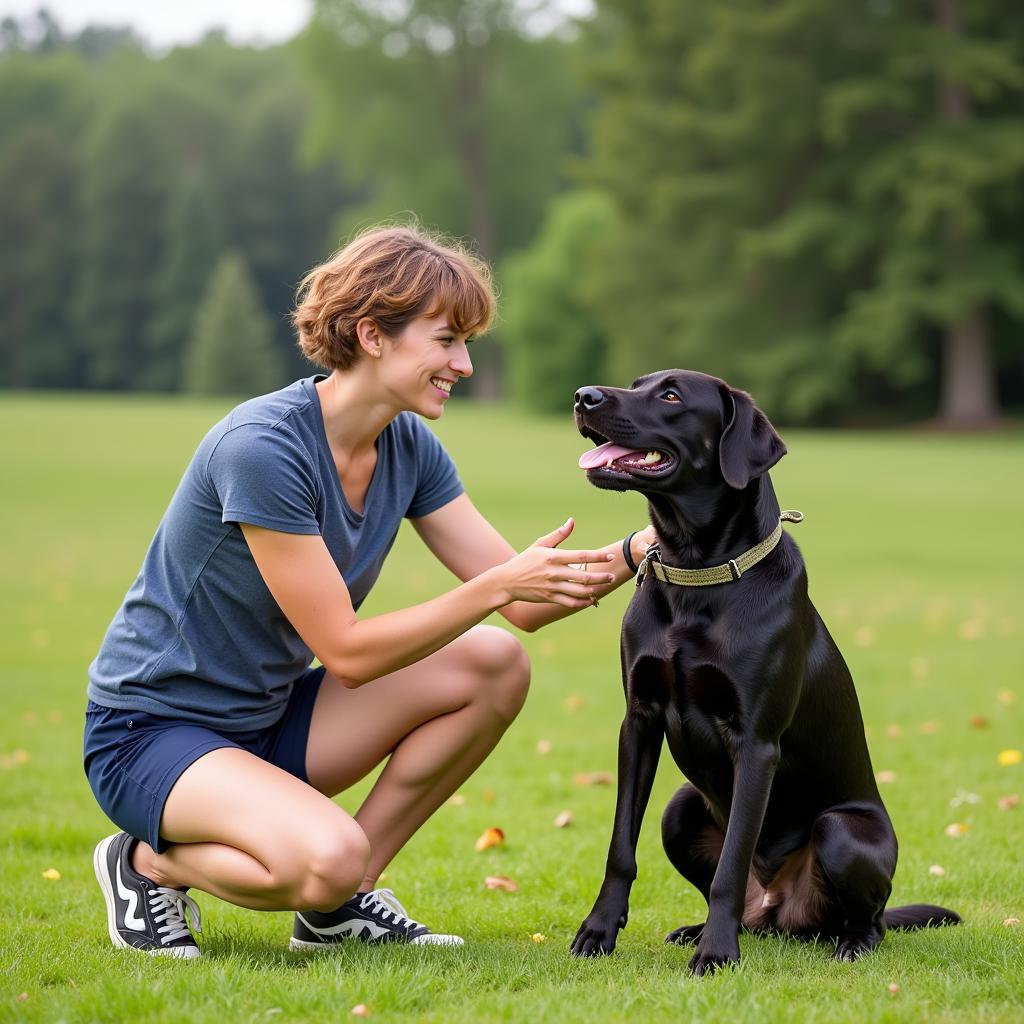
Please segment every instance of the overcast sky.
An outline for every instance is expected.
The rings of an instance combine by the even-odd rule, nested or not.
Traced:
[[[277,42],[290,37],[306,24],[313,0],[273,0],[267,4],[254,0],[113,0],[0,0],[0,16],[28,17],[42,6],[47,7],[66,31],[74,32],[89,24],[130,25],[153,46],[162,49],[178,43],[191,43],[201,38],[210,27],[224,27],[233,42]]]
[[[0,18],[10,16],[20,19],[30,16],[41,6],[47,7],[66,31],[75,33],[87,24],[130,25],[155,49],[165,49],[176,44],[196,42],[212,27],[223,27],[233,42],[265,43],[278,42],[291,37],[304,26],[309,16],[313,0],[273,0],[265,4],[256,0],[115,0],[0,0]],[[560,0],[558,6],[569,14],[586,14],[592,7],[591,0]]]

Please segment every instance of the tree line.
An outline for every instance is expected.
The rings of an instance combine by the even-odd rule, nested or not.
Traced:
[[[477,394],[507,394],[534,410],[564,411],[580,383],[627,383],[642,372],[676,364],[722,375],[749,390],[782,422],[939,418],[953,425],[985,424],[1024,398],[1024,118],[1024,8],[1008,0],[876,0],[836,5],[813,0],[598,0],[596,14],[577,27],[549,4],[516,0],[317,0],[309,26],[288,44],[261,49],[231,46],[218,34],[156,58],[129,29],[93,27],[71,36],[48,14],[0,25],[0,386],[259,392],[309,370],[296,355],[287,316],[298,279],[361,225],[415,214],[424,224],[471,239],[496,268],[503,295],[494,344],[478,346]]]

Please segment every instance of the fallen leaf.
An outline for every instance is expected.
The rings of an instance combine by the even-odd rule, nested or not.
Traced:
[[[998,701],[1005,706],[1009,706],[1015,703],[1016,699],[1016,695],[1014,691],[1007,689],[1002,689],[997,692],[996,696]]]
[[[903,730],[901,726],[896,724],[892,724],[886,727],[886,735],[892,739],[897,739],[901,737],[903,733]]]
[[[466,795],[459,793],[455,793],[446,802],[453,806],[464,806],[466,803]]]
[[[927,677],[929,670],[929,662],[927,658],[923,656],[916,656],[911,659],[910,666],[913,677],[918,680],[922,680]]]
[[[541,944],[545,941],[546,937],[541,933],[532,933],[531,938],[534,943]]]
[[[485,830],[477,840],[474,847],[477,852],[482,852],[493,847],[503,845],[505,840],[505,834],[502,829],[496,827],[492,827]]]
[[[869,626],[863,626],[857,628],[854,632],[854,641],[857,646],[866,648],[872,645],[875,640],[875,632],[873,628]]]
[[[959,838],[965,836],[968,832],[970,828],[969,824],[962,822],[953,822],[947,826],[944,830],[945,835],[952,838]]]
[[[580,695],[571,695],[564,700],[564,707],[567,712],[574,712],[579,710],[584,707],[585,703],[584,697]]]
[[[22,720],[29,725],[34,725],[38,724],[39,718],[38,714],[34,711],[26,711],[22,716]]]
[[[1014,766],[1020,764],[1024,758],[1024,754],[1018,749],[1006,749],[999,753],[997,759],[999,765],[1004,766]]]
[[[957,792],[950,801],[950,807],[957,807],[966,804],[976,804],[981,802],[981,796],[966,791],[959,787]]]
[[[574,775],[573,780],[576,785],[584,786],[595,785],[608,785],[614,783],[615,777],[613,773],[606,771],[600,771],[596,772],[579,772]]]
[[[541,755],[546,755],[550,753],[552,749],[552,742],[546,739],[540,739],[536,745],[536,752]]]
[[[883,784],[895,782],[897,777],[895,772],[890,770],[883,770],[876,773],[876,781],[881,784]]]
[[[1015,808],[1020,805],[1021,800],[1020,796],[1017,793],[1004,795],[998,798],[997,803],[998,808],[1003,811],[1007,811]]]
[[[892,982],[888,984],[887,989],[891,994],[896,994],[900,992],[900,987],[896,982]]]
[[[370,1009],[364,1004],[355,1005],[350,1012],[352,1015],[360,1017],[368,1017],[371,1013]]]
[[[27,992],[21,992],[17,997],[17,1001],[22,1002],[26,1001],[30,998]]]
[[[979,639],[983,634],[984,630],[984,624],[981,620],[975,619],[970,619],[962,622],[959,627],[958,631],[960,636],[964,639],[971,640]]]
[[[55,881],[61,879],[61,875],[57,869],[53,868],[50,868],[42,872],[42,877],[48,880]]]
[[[1003,921],[1003,927],[1014,927],[1020,924],[1020,919],[1016,917],[1009,917]]]
[[[485,886],[489,889],[502,891],[512,893],[518,891],[518,886],[510,877],[498,875],[499,876],[487,876],[485,879]]]
[[[489,788],[483,789],[482,797],[484,801],[489,803],[495,801],[495,794],[493,790]]]
[[[929,874],[936,877],[942,877],[947,873],[942,865],[934,864],[929,867]]]
[[[970,726],[975,729],[984,729],[989,726],[989,722],[986,716],[979,714],[971,715],[970,722]]]
[[[564,810],[555,817],[553,824],[557,828],[564,828],[572,824],[575,818],[570,810]]]
[[[61,724],[63,720],[63,716],[60,710],[51,710],[47,716],[49,723],[56,725]]]
[[[922,723],[919,727],[919,733],[927,735],[934,734],[941,730],[941,722],[934,720],[929,720]]]

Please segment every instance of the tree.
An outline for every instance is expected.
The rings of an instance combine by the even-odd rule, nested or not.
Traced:
[[[563,183],[562,157],[570,148],[582,96],[569,67],[572,44],[554,35],[532,35],[529,21],[542,13],[554,18],[555,5],[545,0],[528,5],[512,0],[410,0],[398,4],[372,0],[319,0],[301,46],[306,68],[317,98],[309,142],[312,152],[337,154],[351,183],[363,190],[364,202],[347,216],[341,229],[413,211],[424,222],[457,235],[469,234],[484,257],[494,260],[529,241],[540,224],[544,203]]]
[[[160,390],[177,390],[180,385],[182,353],[190,335],[197,308],[225,242],[220,204],[213,194],[207,175],[199,168],[193,168],[179,181],[168,206],[163,233],[163,257],[154,281],[153,294],[154,311],[146,325],[143,341],[143,357],[139,380],[142,387]]]
[[[183,378],[186,390],[199,393],[256,395],[281,387],[285,381],[281,357],[274,344],[270,322],[261,304],[255,284],[241,256],[229,250],[220,258],[196,317],[195,326],[185,357]]]
[[[625,225],[620,255],[602,268],[606,313],[615,328],[630,324],[641,336],[635,349],[621,351],[623,375],[670,362],[701,367],[753,388],[774,414],[794,420],[851,407],[866,380],[880,380],[903,400],[929,382],[940,335],[950,338],[941,367],[944,394],[962,393],[963,374],[953,352],[971,352],[975,380],[992,379],[984,326],[986,308],[1024,319],[1024,285],[1020,240],[1001,237],[1001,223],[1020,220],[1024,198],[1024,134],[1019,113],[1024,10],[1004,0],[976,2],[959,22],[946,17],[954,0],[900,4],[829,4],[811,0],[752,6],[747,0],[695,0],[681,7],[668,0],[604,0],[591,35],[592,71],[602,102],[593,123],[594,156],[587,175],[613,194]],[[977,401],[942,406],[947,421],[958,425],[992,418],[991,388],[973,387]]]
[[[551,202],[544,226],[531,247],[508,258],[503,275],[504,316],[501,330],[508,371],[509,390],[516,401],[528,408],[548,412],[563,412],[570,407],[573,393],[583,384],[603,382],[607,372],[608,336],[590,293],[596,264],[614,238],[617,228],[613,204],[604,192],[593,190],[566,193]]]

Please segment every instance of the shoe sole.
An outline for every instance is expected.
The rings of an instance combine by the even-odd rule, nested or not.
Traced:
[[[156,956],[168,956],[181,959],[193,959],[202,955],[197,947],[173,947],[165,949],[140,950],[123,939],[119,934],[116,923],[116,902],[110,886],[110,880],[106,869],[108,848],[116,838],[116,834],[103,840],[94,848],[93,861],[94,871],[107,905],[108,933],[114,946]]]
[[[346,939],[331,942],[309,941],[291,937],[289,944],[289,949],[294,952],[306,952],[318,949],[336,949],[345,943],[360,940]],[[464,946],[464,940],[457,936],[439,935],[431,934],[414,939],[404,944],[417,945],[439,945],[453,947],[459,947]],[[378,941],[370,944],[385,945],[390,943]],[[393,943],[397,940],[389,940]]]

